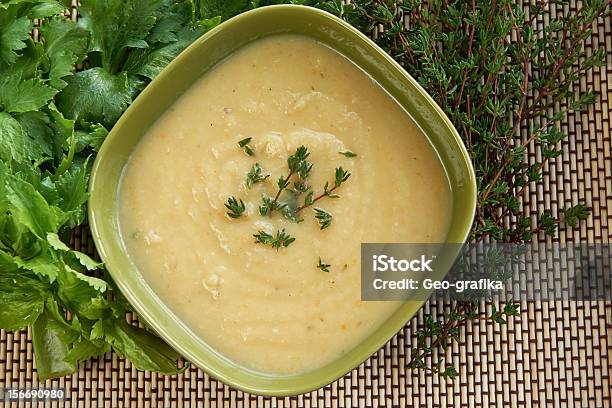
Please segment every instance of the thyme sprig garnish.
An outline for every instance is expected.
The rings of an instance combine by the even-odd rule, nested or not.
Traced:
[[[230,217],[236,219],[241,217],[245,211],[246,207],[242,199],[238,199],[234,196],[230,196],[224,206],[229,210],[226,214]]]
[[[263,169],[259,163],[255,163],[252,167],[247,174],[246,179],[246,184],[247,188],[251,189],[255,184],[265,181],[271,174],[263,174]]]
[[[271,197],[264,193],[261,197],[261,203],[258,208],[260,216],[269,216],[275,211],[280,212],[284,218],[296,223],[302,222],[299,212],[325,197],[334,198],[340,197],[333,192],[349,179],[352,174],[340,167],[336,167],[333,187],[326,181],[322,193],[315,197],[310,185],[306,181],[312,171],[313,165],[308,159],[310,154],[307,148],[302,145],[296,149],[295,153],[289,156],[287,160],[288,174],[284,176],[280,176],[277,182],[278,189],[275,196]],[[284,228],[276,231],[276,236],[261,230],[254,234],[255,243],[269,245],[278,250],[282,247],[286,247],[295,241],[295,238],[286,233]],[[264,174],[262,166],[258,162],[253,164],[246,177],[246,187],[250,189],[255,185],[266,180],[270,175]],[[233,196],[228,198],[225,206],[228,210],[227,215],[234,219],[242,217],[246,209],[246,205],[242,200]],[[332,214],[321,208],[314,208],[315,217],[319,224],[321,230],[328,228],[332,223],[333,218]],[[295,204],[289,205],[288,201],[280,201],[281,194],[286,191],[293,197],[289,200],[295,203],[300,194],[307,193],[302,206]],[[239,142],[240,147],[247,147],[252,138],[248,138]],[[322,263],[319,258],[319,263],[323,271],[329,272],[328,265]],[[297,180],[293,179],[293,188],[290,188],[292,179],[296,176]]]
[[[314,208],[315,216],[319,223],[321,231],[322,230],[328,228],[331,224],[333,219],[333,215],[321,208]]]
[[[352,174],[345,170],[341,167],[335,168],[335,177],[334,184],[330,189],[329,182],[326,182],[324,186],[323,193],[315,197],[314,192],[310,191],[306,196],[304,200],[304,204],[298,207],[295,211],[296,214],[308,207],[312,205],[323,198],[328,197],[334,199],[340,196],[334,193],[334,191],[339,188],[342,184],[348,180],[351,175]]]
[[[302,183],[310,174],[313,165],[307,160],[310,154],[305,146],[302,145],[296,149],[296,152],[287,158],[287,164],[289,171],[288,176],[280,176],[277,182],[278,190],[275,196],[271,201],[266,199],[265,197],[262,197],[262,204],[260,207],[260,214],[264,216],[269,215],[274,211],[284,208],[279,203],[279,199],[282,193],[289,187],[292,176],[297,175]],[[300,190],[304,188],[300,186]],[[301,186],[302,184],[297,185]]]
[[[241,147],[248,156],[254,156],[255,152],[250,143],[252,141],[252,137],[248,137],[244,139],[243,139],[238,142],[239,147]]]
[[[317,268],[324,272],[330,272],[330,269],[328,269],[332,266],[329,264],[327,264],[322,261],[321,257],[319,257]]]
[[[258,231],[258,233],[252,235],[255,239],[255,243],[269,245],[278,251],[282,247],[287,247],[295,241],[295,238],[286,233],[284,228],[277,230],[276,235],[273,235],[264,231]]]

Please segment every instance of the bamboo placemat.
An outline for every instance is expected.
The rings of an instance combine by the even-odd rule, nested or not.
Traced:
[[[426,406],[448,407],[612,407],[612,301],[558,301],[554,302],[522,302],[520,316],[501,326],[482,321],[470,324],[462,332],[462,339],[447,355],[461,374],[454,382],[447,382],[432,374],[409,371],[404,368],[415,333],[425,314],[442,314],[450,305],[430,302],[384,347],[359,367],[338,381],[313,393],[287,398],[270,398],[251,395],[230,388],[193,367],[181,375],[166,377],[153,373],[136,371],[129,363],[113,354],[86,363],[72,376],[47,382],[44,386],[66,388],[69,401],[48,403],[52,407],[378,407]],[[564,145],[564,154],[546,166],[544,181],[537,189],[524,197],[526,210],[536,213],[547,207],[554,213],[570,203],[585,202],[592,208],[592,216],[580,229],[560,232],[559,239],[580,242],[609,242],[612,204],[612,101],[612,22],[609,18],[595,27],[592,38],[586,42],[588,49],[604,46],[607,51],[607,65],[592,72],[579,84],[582,89],[592,89],[599,94],[599,102],[587,111],[568,115],[561,127],[571,135]],[[39,386],[29,332],[7,333],[2,331],[0,337],[0,387],[26,388]],[[75,232],[73,246],[91,255],[96,252],[86,229]],[[550,16],[562,11],[561,6],[550,5]],[[25,407],[45,405],[24,403]],[[530,159],[535,159],[535,151],[530,151]],[[576,3],[564,8],[575,10]]]

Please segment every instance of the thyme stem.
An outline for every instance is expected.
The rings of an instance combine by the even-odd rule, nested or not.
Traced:
[[[279,204],[278,203],[278,201],[281,194],[285,189],[286,191],[286,185],[285,187],[279,188],[275,196],[273,201],[273,205]],[[287,185],[291,177],[294,175],[295,171],[293,170],[291,170],[286,178],[284,178],[284,184]]]
[[[319,195],[313,198],[312,202],[309,204],[304,204],[298,207],[295,211],[296,214],[303,210],[304,209],[309,207],[321,199],[327,196],[337,189],[340,186],[334,186],[326,192],[322,193]]]

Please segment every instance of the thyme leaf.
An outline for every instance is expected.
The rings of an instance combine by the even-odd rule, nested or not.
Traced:
[[[590,214],[590,210],[586,206],[582,204],[577,205],[572,207],[568,207],[563,210],[564,217],[565,223],[569,225],[574,228],[578,226],[578,222],[581,220],[586,220]]]
[[[255,163],[252,167],[247,174],[246,181],[246,187],[250,189],[256,184],[264,181],[271,175],[267,174],[263,174],[263,169],[259,163]]]
[[[336,189],[340,187],[343,183],[347,181],[352,174],[348,172],[341,167],[335,168],[335,178],[333,187],[330,188],[329,183],[330,182],[326,182],[324,186],[323,193],[315,197],[313,192],[309,191],[305,197],[304,204],[299,207],[295,210],[295,213],[298,213],[304,209],[312,205],[316,202],[323,198],[327,197],[332,199],[339,198],[339,195],[333,193]]]
[[[319,223],[321,231],[322,230],[327,228],[331,225],[333,217],[330,213],[321,208],[314,208],[315,216]]]
[[[278,203],[280,196],[289,186],[291,177],[296,174],[299,176],[302,181],[308,177],[312,168],[312,164],[307,160],[310,154],[305,146],[302,145],[296,149],[296,152],[287,158],[287,164],[289,171],[288,176],[280,176],[277,182],[278,190],[273,200],[269,203],[264,202],[260,207],[260,212],[263,216],[268,215],[272,212],[280,208]]]
[[[273,235],[264,231],[258,231],[258,233],[252,235],[255,239],[255,243],[269,245],[278,251],[282,247],[287,247],[295,241],[295,238],[286,233],[284,228],[277,230],[276,235]]]
[[[330,269],[328,269],[332,266],[329,264],[327,264],[322,261],[321,257],[319,257],[317,268],[324,272],[330,272]]]
[[[262,216],[266,216],[273,211],[280,210],[284,209],[287,205],[286,203],[277,201],[270,197],[265,194],[262,194],[262,202],[259,207],[259,211]]]
[[[250,144],[251,140],[252,142],[252,137],[248,137],[244,139],[243,139],[238,142],[239,147],[241,147],[248,156],[254,156],[255,153],[254,150]]]
[[[343,169],[342,167],[338,167],[335,171],[335,188],[340,187],[343,183],[347,181],[351,174]]]
[[[349,151],[345,151],[343,152],[339,152],[339,154],[343,155],[348,158],[353,158],[359,156],[353,152]]]
[[[234,219],[240,218],[243,214],[246,208],[246,207],[242,199],[238,199],[233,196],[228,198],[226,204],[225,202],[225,207],[229,210],[226,214],[230,217]]]

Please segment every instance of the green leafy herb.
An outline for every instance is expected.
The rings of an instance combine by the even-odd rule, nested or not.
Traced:
[[[585,220],[589,217],[590,213],[589,209],[583,204],[578,204],[578,205],[571,207],[566,208],[563,210],[565,223],[574,228],[577,227],[579,220]]]
[[[519,316],[519,303],[512,303],[505,304],[502,310],[497,310],[494,304],[491,312],[490,319],[500,324],[504,324],[507,323],[507,317]]]
[[[542,231],[547,235],[553,235],[557,232],[558,220],[551,215],[550,211],[544,211],[540,216],[538,220],[538,227],[531,231],[535,233]]]
[[[79,5],[80,14],[79,27],[90,34],[87,69],[64,79],[67,84],[57,98],[57,106],[68,118],[91,123],[99,123],[108,128],[112,126],[138,93],[181,51],[201,34],[211,27],[208,21],[193,20],[193,12],[188,3],[180,1],[118,0],[83,0]]]
[[[332,199],[339,198],[339,195],[332,193],[350,178],[351,173],[348,172],[341,167],[335,168],[335,176],[334,183],[333,187],[329,188],[329,182],[326,182],[324,186],[323,193],[315,197],[313,192],[311,191],[306,195],[304,200],[304,204],[298,207],[295,211],[296,214],[323,198],[327,197]]]
[[[309,173],[312,166],[307,160],[310,154],[305,146],[303,145],[297,148],[296,152],[287,159],[287,164],[291,174],[294,174],[302,172]],[[286,177],[290,179],[290,176]]]
[[[358,156],[358,155],[350,151],[345,151],[343,152],[339,152],[339,154],[343,155],[348,158],[353,158]]]
[[[304,200],[304,205],[305,207],[310,206],[314,203],[314,193],[313,191],[309,191],[305,197]]]
[[[225,203],[225,207],[229,210],[226,214],[230,217],[236,219],[241,217],[245,211],[246,207],[242,199],[238,199],[233,196],[228,198],[227,202]]]
[[[256,184],[264,181],[271,175],[267,174],[263,174],[263,169],[259,163],[255,163],[247,174],[246,183],[247,188],[252,188]]]
[[[333,219],[332,214],[320,208],[314,208],[315,216],[319,223],[321,231],[322,230],[328,228],[331,224]]]
[[[251,136],[241,140],[238,143],[239,146],[244,149],[245,153],[249,156],[254,156],[255,153],[253,148],[249,145],[252,140]]]
[[[335,183],[334,188],[336,188],[340,187],[343,183],[347,181],[351,174],[346,171],[341,167],[337,167],[335,171]]]
[[[282,247],[287,247],[296,240],[285,232],[285,228],[281,228],[283,229],[278,230],[275,235],[270,234],[264,231],[258,231],[258,233],[253,235],[255,242],[260,244],[269,245],[278,251]]]
[[[294,188],[295,192],[300,193],[304,193],[308,192],[311,188],[311,187],[305,180],[301,179],[294,182]]]
[[[325,264],[322,260],[320,256],[319,258],[317,268],[324,272],[330,272],[329,268],[332,266],[329,264]]]
[[[41,379],[69,374],[76,369],[77,363],[113,350],[131,361],[136,368],[172,374],[180,371],[177,366],[179,355],[148,330],[128,324],[125,313],[134,312],[95,259],[67,247],[72,229],[84,222],[88,180],[92,159],[111,127],[133,99],[160,70],[185,47],[215,23],[194,18],[191,3],[186,1],[102,0],[81,0],[79,7],[81,18],[78,24],[64,17],[65,3],[53,0],[22,0],[3,3],[0,7],[0,304],[0,329],[15,330],[31,327],[36,366]],[[30,34],[36,19],[38,24],[37,43]],[[85,69],[77,72],[76,65],[81,63]]]
[[[575,10],[547,18],[548,1],[536,1],[526,10],[520,2],[470,1],[423,2],[417,0],[340,2],[328,0],[315,5],[344,19],[365,33],[376,34],[373,39],[400,63],[435,99],[460,131],[476,170],[478,197],[476,220],[472,232],[473,240],[490,239],[503,242],[520,242],[532,240],[537,234],[555,234],[560,224],[557,214],[547,210],[539,216],[537,226],[533,228],[530,215],[522,213],[521,199],[541,180],[546,161],[561,154],[560,144],[566,137],[558,122],[565,117],[564,109],[583,110],[597,98],[592,91],[581,93],[576,84],[595,68],[605,65],[606,50],[586,48],[585,41],[590,38],[593,22],[611,14],[611,3],[606,0],[586,1]],[[458,339],[458,326],[481,316],[472,304],[457,303],[449,316],[439,319],[428,316],[424,328],[419,333],[419,344],[413,349],[409,367],[430,370],[450,379],[456,377],[456,370],[444,366],[441,352]],[[571,227],[589,216],[586,205],[578,203],[563,211],[563,221]],[[526,151],[536,151],[542,159],[538,163],[528,164]],[[536,29],[534,22],[546,18],[548,23]],[[528,133],[526,137],[520,132],[522,128]]]
[[[291,177],[296,174],[303,180],[308,177],[312,168],[312,164],[307,161],[309,154],[308,149],[304,146],[299,146],[293,155],[289,156],[287,160],[287,165],[289,169],[289,174],[286,176],[280,176],[277,182],[278,190],[273,200],[267,203],[264,198],[260,210],[261,215],[270,215],[271,212],[285,207],[286,206],[278,202],[281,195],[289,186]]]
[[[259,211],[262,216],[266,216],[273,211],[282,210],[286,208],[287,204],[283,202],[276,201],[272,198],[262,193],[262,202],[259,207]]]
[[[451,366],[448,366],[444,368],[446,369],[440,371],[440,375],[445,379],[449,380],[453,380],[457,377],[458,373],[455,367]]]
[[[279,192],[281,192],[289,186],[289,181],[286,177],[282,176],[280,176],[277,182],[277,187],[278,185]]]

